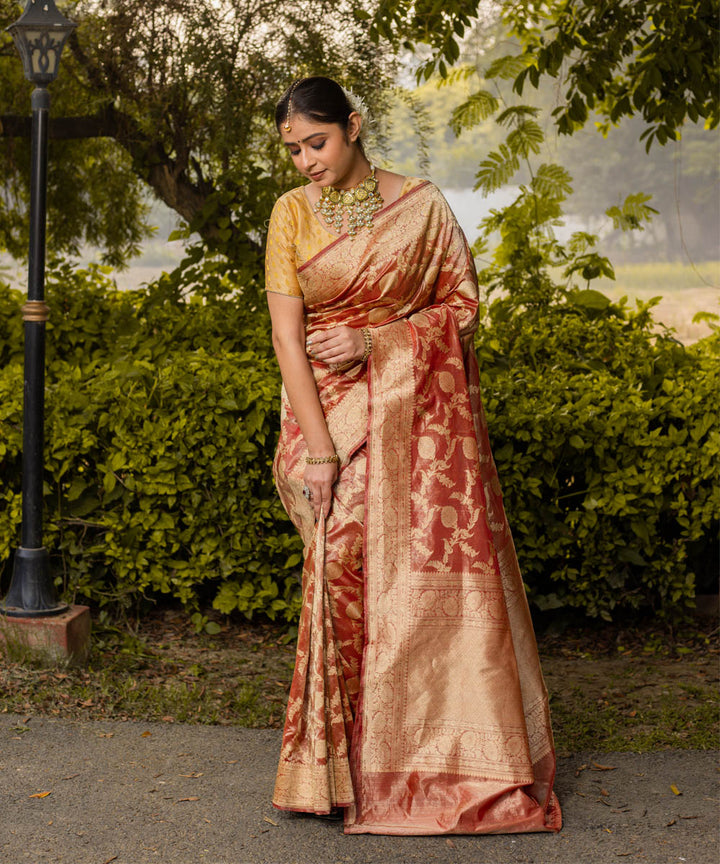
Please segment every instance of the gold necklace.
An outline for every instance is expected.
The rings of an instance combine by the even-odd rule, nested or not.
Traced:
[[[331,186],[322,187],[320,200],[313,207],[314,211],[322,215],[327,225],[331,226],[336,233],[341,233],[345,215],[347,215],[347,231],[350,236],[355,236],[359,228],[366,227],[371,230],[374,213],[382,207],[383,199],[378,190],[378,182],[375,176],[375,167],[371,165],[371,174],[356,186],[347,190],[339,190]]]

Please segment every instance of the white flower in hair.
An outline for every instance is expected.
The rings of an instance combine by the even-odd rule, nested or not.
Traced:
[[[370,111],[366,103],[363,98],[347,88],[342,87],[344,93],[351,108],[361,116],[363,123],[361,135],[361,140],[366,141],[373,136],[373,119]]]

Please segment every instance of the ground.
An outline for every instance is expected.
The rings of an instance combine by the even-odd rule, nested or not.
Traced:
[[[0,671],[0,712],[84,719],[129,719],[274,728],[281,727],[294,658],[294,633],[277,624],[220,619],[210,625],[217,633],[196,632],[187,615],[174,609],[145,616],[139,624],[96,629],[90,662],[85,669],[45,669],[28,658],[4,658]],[[716,747],[719,716],[717,631],[696,624],[678,633],[647,624],[630,630],[615,626],[583,628],[540,637],[539,647],[550,698],[558,755],[586,750],[706,749]]]

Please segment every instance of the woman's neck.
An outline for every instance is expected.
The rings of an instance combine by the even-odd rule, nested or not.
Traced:
[[[351,189],[359,185],[372,171],[372,167],[367,158],[363,155],[359,155],[348,176],[342,183],[333,188],[345,190]]]

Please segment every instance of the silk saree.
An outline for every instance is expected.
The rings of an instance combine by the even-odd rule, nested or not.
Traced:
[[[464,237],[440,192],[429,182],[419,182],[395,202],[376,213],[372,230],[338,237],[295,269],[305,308],[307,335],[340,325],[371,328],[372,353],[367,363],[338,368],[311,362],[328,427],[341,463],[330,516],[317,522],[302,492],[306,447],[285,394],[274,472],[281,500],[304,540],[303,599],[296,659],[273,802],[279,809],[325,813],[336,807],[345,807],[345,832],[392,834],[495,833],[560,830],[562,814],[552,790],[555,762],[548,707],[529,611],[490,447],[480,397],[473,338],[478,319],[478,287],[472,259]]]

